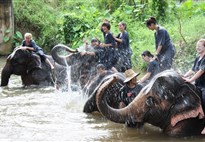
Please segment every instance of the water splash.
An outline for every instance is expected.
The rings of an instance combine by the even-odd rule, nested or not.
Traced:
[[[68,92],[69,92],[73,91],[71,89],[71,66],[68,65],[66,61],[66,66],[67,80],[67,84]]]

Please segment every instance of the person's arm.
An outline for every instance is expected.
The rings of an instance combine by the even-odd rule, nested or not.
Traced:
[[[190,77],[193,73],[194,75],[194,71],[192,69],[190,70],[183,75],[184,78]]]
[[[113,45],[111,44],[106,44],[102,43],[101,45],[100,43],[100,47],[109,47]]]
[[[166,30],[164,29],[162,29],[158,31],[157,37],[159,40],[159,41],[156,52],[157,56],[159,54],[165,44],[166,38],[166,34],[168,34]]]
[[[198,58],[199,57],[197,57],[194,62],[193,67],[192,65],[192,69],[191,69],[183,75],[181,76],[184,78],[188,78],[196,72],[194,72],[195,68],[196,64],[197,64]]]
[[[158,55],[162,49],[162,45],[159,45],[156,51],[156,55]]]
[[[104,47],[111,47],[109,46],[115,47],[115,43],[116,45],[115,40],[113,37],[111,33],[109,33],[106,38],[107,38],[110,43],[102,44],[99,46]]]
[[[145,81],[150,78],[151,74],[152,73],[148,72],[139,80],[139,83],[143,83]]]
[[[142,83],[150,78],[151,75],[154,71],[156,67],[154,63],[155,62],[150,62],[148,68],[147,67],[147,72],[142,78],[139,82]]]
[[[205,59],[202,59],[201,63],[199,67],[199,70],[193,75],[194,76],[189,79],[185,78],[185,81],[189,82],[193,82],[194,81],[200,77],[203,76],[201,75],[205,73]],[[192,69],[193,71],[194,69],[194,68],[199,58],[196,58],[194,65]]]
[[[88,55],[95,56],[96,54],[97,53],[93,52],[85,51],[87,52],[83,52],[79,53],[82,55],[80,56]]]
[[[123,41],[123,39],[117,38],[120,36],[114,37],[116,36],[112,35],[115,40],[115,41],[120,42],[122,43]]]
[[[186,82],[190,82],[190,83],[194,81],[200,77],[205,71],[204,70],[200,70],[196,72],[196,75],[195,73],[193,77],[189,79],[190,78],[183,78]]]
[[[20,49],[25,50],[35,51],[34,48],[26,46],[21,46]]]
[[[31,47],[26,47],[26,49],[31,51],[35,51],[35,49]]]

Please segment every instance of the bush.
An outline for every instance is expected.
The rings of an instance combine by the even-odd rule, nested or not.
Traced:
[[[87,31],[91,28],[89,24],[87,23],[82,19],[73,15],[66,15],[64,16],[63,31],[65,40],[66,44],[67,44],[72,47],[72,46],[76,46],[76,45],[79,41],[79,40],[83,39],[84,36],[86,31]]]

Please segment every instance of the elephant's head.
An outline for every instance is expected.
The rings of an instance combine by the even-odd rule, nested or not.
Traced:
[[[91,76],[95,74],[96,72],[96,68],[97,62],[94,56],[88,55],[81,56],[81,54],[76,50],[74,50],[64,45],[60,44],[58,44],[52,49],[51,54],[54,60],[61,65],[67,66],[71,66],[71,76],[70,74],[71,80],[71,84],[80,84],[80,85],[82,89],[89,80],[90,80]],[[59,55],[60,53],[64,55]]]
[[[27,50],[23,50],[20,48],[16,48],[8,57],[5,65],[2,71],[1,80],[1,86],[5,86],[7,85],[11,74],[19,75],[23,75],[28,73],[31,70],[35,68],[41,68],[41,59],[38,55],[31,52]]]
[[[68,66],[72,65],[76,63],[75,60],[77,61],[77,60],[80,56],[80,55],[77,50],[73,50],[73,49],[66,46],[62,44],[57,44],[59,45],[54,46],[52,50],[51,51],[52,58],[59,64],[61,65]],[[59,55],[59,54],[63,54],[64,55]]]
[[[10,63],[15,69],[14,71],[13,69],[13,74],[19,75],[24,74],[29,71],[33,69],[34,68],[41,68],[41,60],[40,56],[36,54],[33,52],[27,50],[23,50],[20,48],[15,49],[10,55],[9,55],[7,59],[7,63]]]
[[[153,125],[161,128],[165,132],[170,135],[180,135],[199,134],[203,128],[203,120],[204,114],[201,105],[201,92],[193,85],[189,83],[184,82],[180,75],[170,69],[169,71],[165,71],[159,74],[152,79],[149,84],[144,87],[136,98],[126,107],[122,109],[114,109],[108,105],[105,98],[105,94],[112,89],[112,84],[115,82],[115,78],[109,80],[100,86],[98,90],[96,99],[98,108],[102,114],[114,122],[123,123],[131,121],[137,123],[143,123],[147,122]]]
[[[84,106],[83,111],[83,112],[88,113],[92,113],[94,111],[98,111],[98,109],[96,103],[96,95],[97,91],[101,85],[102,84],[111,78],[116,77],[116,80],[114,84],[113,82],[112,89],[113,87],[112,92],[109,92],[109,96],[108,94],[106,101],[107,99],[108,104],[114,108],[118,108],[119,104],[118,98],[117,95],[119,94],[120,88],[124,87],[123,86],[123,82],[125,79],[125,77],[123,73],[117,73],[113,74],[105,75],[103,78],[97,77],[88,85],[87,90],[85,90],[86,95],[90,96],[89,97]]]

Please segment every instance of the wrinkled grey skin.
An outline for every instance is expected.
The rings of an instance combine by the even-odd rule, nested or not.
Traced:
[[[33,52],[26,50],[21,50],[20,48],[16,48],[8,57],[6,61],[6,63],[2,71],[1,76],[1,86],[6,86],[8,85],[10,76],[13,74],[21,76],[22,82],[23,85],[28,86],[32,85],[47,86],[54,86],[54,83],[57,83],[58,86],[64,83],[66,76],[66,68],[58,64],[54,63],[53,59],[51,57],[47,56],[50,61],[54,64],[55,68],[55,70],[51,71],[50,66],[45,61],[41,61],[41,60],[40,56]]]
[[[118,108],[119,104],[118,100],[118,96],[120,88],[123,87],[124,83],[123,82],[125,79],[125,77],[123,73],[115,73],[113,74],[102,77],[104,78],[100,81],[99,82],[98,77],[91,82],[86,91],[88,91],[85,93],[87,93],[89,97],[84,106],[83,111],[83,112],[87,113],[91,113],[95,111],[99,111],[96,104],[96,95],[97,91],[101,85],[102,84],[106,81],[113,77],[116,77],[117,79],[117,81],[112,85],[112,89],[110,89],[110,91],[108,95],[107,100],[110,103],[108,104],[114,108]]]
[[[110,106],[106,99],[106,93],[111,88],[112,84],[116,82],[116,78],[111,78],[107,81],[100,85],[99,89],[97,90],[96,99],[97,106],[101,113],[106,117],[112,121],[119,123],[127,123],[131,122],[136,124],[149,123],[155,126],[159,127],[167,134],[171,136],[184,136],[199,135],[204,127],[204,115],[201,104],[201,91],[192,84],[184,82],[184,81],[179,74],[171,70],[167,70],[158,74],[144,87],[136,98],[126,107],[122,109],[115,109]]]

